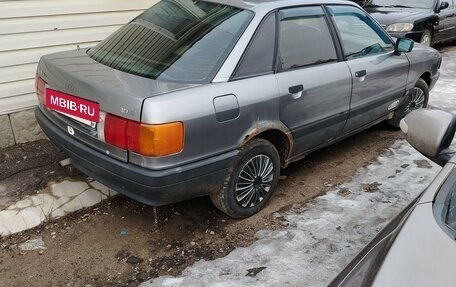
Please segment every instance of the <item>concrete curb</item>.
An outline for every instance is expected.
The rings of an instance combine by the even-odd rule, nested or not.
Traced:
[[[93,206],[117,194],[103,185],[93,180],[85,181],[72,181],[66,180],[58,183],[49,184],[48,188],[39,191],[34,195],[28,196],[0,211],[0,236],[6,236],[33,228],[41,224],[46,221],[56,219],[81,209]]]

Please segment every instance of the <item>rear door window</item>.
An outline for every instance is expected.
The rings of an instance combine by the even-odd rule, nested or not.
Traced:
[[[287,70],[319,64],[333,62],[337,62],[337,56],[334,44],[326,21],[324,11],[319,5],[318,7],[304,7],[285,9],[280,11],[279,54],[281,66],[282,70]]]
[[[253,17],[253,12],[225,5],[198,1],[184,0],[166,0],[160,2],[120,29],[88,51],[89,56],[100,63],[115,69],[144,77],[166,81],[197,83],[205,83],[210,82],[222,64]]]

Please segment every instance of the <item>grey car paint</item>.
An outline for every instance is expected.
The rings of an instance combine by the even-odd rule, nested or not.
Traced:
[[[141,116],[141,107],[144,99],[153,96],[185,88],[192,84],[156,81],[130,74],[110,68],[99,63],[87,56],[87,49],[81,49],[66,52],[47,55],[43,56],[40,61],[38,72],[50,87],[54,88],[66,93],[78,96],[82,98],[98,102],[102,110],[133,120],[139,121]]]
[[[435,81],[437,77],[440,54],[435,49],[419,47],[407,55],[396,56],[390,52],[358,60],[318,65],[286,72],[260,76],[234,81],[229,80],[251,38],[262,19],[270,12],[285,7],[328,4],[358,6],[348,1],[320,1],[314,4],[304,0],[288,1],[210,1],[251,10],[256,14],[210,84],[199,84],[172,83],[148,79],[111,69],[96,62],[88,57],[85,50],[77,50],[44,56],[40,61],[38,72],[51,88],[100,103],[101,110],[129,119],[145,123],[154,124],[182,121],[185,126],[185,145],[181,153],[163,157],[148,157],[120,150],[109,145],[96,141],[96,130],[89,130],[56,113],[42,109],[44,113],[51,114],[60,125],[71,124],[76,128],[76,136],[85,135],[84,143],[106,154],[111,154],[115,151],[123,161],[152,170],[177,169],[182,165],[234,152],[252,138],[265,131],[275,131],[285,147],[281,149],[282,166],[317,148],[331,143],[346,136],[351,132],[366,128],[388,117],[394,111],[387,108],[393,102],[404,98],[406,91],[412,88],[418,78],[426,74]],[[351,108],[364,105],[369,101],[373,104],[384,96],[380,105],[367,107],[363,113],[348,115],[351,100]],[[368,75],[362,84],[353,79],[349,71],[353,70],[368,69]],[[289,86],[301,84],[305,87],[304,96],[295,99],[288,91]],[[405,79],[407,72],[407,56],[410,62],[409,76]]]
[[[369,56],[351,60],[346,62],[352,72],[353,82],[353,86],[351,104],[351,114],[346,126],[345,132],[349,132],[363,127],[368,124],[374,119],[379,118],[388,112],[388,108],[395,100],[399,99],[405,94],[406,90],[407,77],[409,69],[408,57],[404,54],[395,56],[393,50],[379,55]],[[356,77],[356,71],[366,70],[366,75],[362,77]],[[366,111],[371,115],[366,118]]]
[[[454,202],[449,197],[454,191],[456,182],[455,153],[450,146],[456,130],[456,119],[454,114],[434,109],[420,109],[410,113],[401,121],[400,126],[405,135],[405,139],[418,151],[430,159],[443,167],[425,191],[408,205],[401,213],[383,228],[376,236],[334,280],[328,286],[445,286],[452,285],[454,274],[453,270],[456,256],[455,234],[451,218],[448,222]]]
[[[433,212],[433,201],[442,184],[443,184],[451,172],[455,172],[456,157],[453,157],[451,161],[445,166],[426,191],[400,231],[383,262],[381,267],[374,281],[372,286],[414,286],[418,287],[425,286],[450,286],[454,281],[454,264],[456,256],[456,247],[455,243],[442,229],[435,220]]]
[[[280,103],[280,118],[282,122],[290,128],[293,133],[295,143],[292,156],[299,154],[321,145],[341,135],[350,107],[351,90],[352,82],[349,69],[345,63],[341,62],[319,66],[284,72],[276,75],[279,87]],[[289,92],[289,86],[303,85],[304,90],[301,96],[297,98]],[[322,78],[321,75],[328,75]]]

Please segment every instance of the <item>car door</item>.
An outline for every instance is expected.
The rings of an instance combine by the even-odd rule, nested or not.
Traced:
[[[343,61],[339,61],[334,42],[328,26],[328,21],[321,5],[282,9],[279,14],[278,72],[276,76],[278,82],[280,97],[280,120],[289,127],[295,140],[292,155],[297,155],[323,145],[338,135],[342,130],[348,117],[352,81],[350,72],[347,66]]]
[[[442,21],[443,28],[440,32],[442,40],[446,40],[454,38],[456,38],[456,11],[455,0],[448,0],[447,2],[449,3],[449,7],[440,11],[439,16],[441,23]]]
[[[399,105],[401,97],[405,95],[405,89],[409,68],[409,62],[406,54],[396,55],[394,51],[394,44],[384,30],[362,10],[352,6],[337,5],[327,7],[338,31],[346,62],[352,74],[353,80],[353,87],[350,108],[350,116],[343,132],[352,132],[366,127],[382,119]]]

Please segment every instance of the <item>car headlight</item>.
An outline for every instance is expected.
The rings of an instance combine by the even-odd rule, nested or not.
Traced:
[[[408,32],[412,30],[414,26],[413,24],[409,23],[397,23],[387,26],[386,31],[389,32]]]

